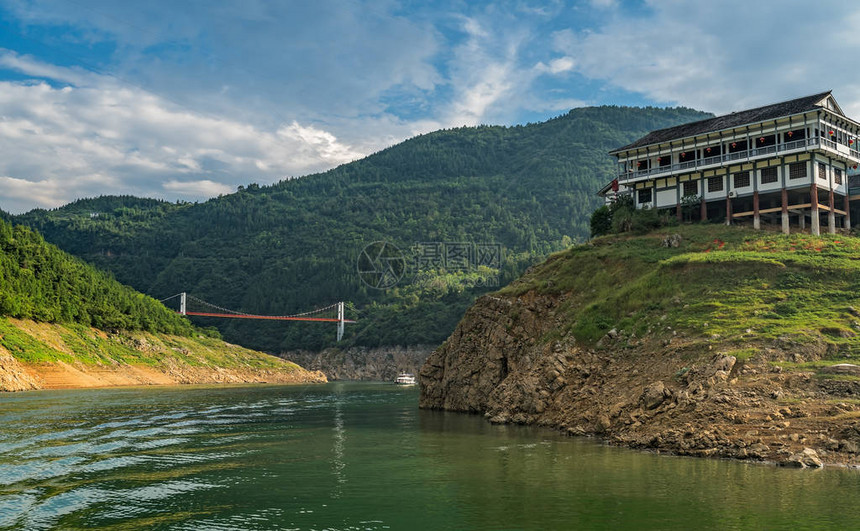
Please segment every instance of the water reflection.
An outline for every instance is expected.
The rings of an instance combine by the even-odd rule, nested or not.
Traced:
[[[801,471],[727,461],[680,458],[617,449],[539,429],[490,425],[480,416],[418,411],[416,391],[383,384],[339,384],[305,387],[166,388],[40,393],[4,396],[0,408],[0,528],[161,527],[175,529],[373,529],[426,527],[435,529],[664,528],[848,528],[860,521],[856,492],[860,492],[860,473],[854,470]]]

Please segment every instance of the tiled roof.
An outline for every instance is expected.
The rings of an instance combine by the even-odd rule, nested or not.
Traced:
[[[815,104],[831,94],[831,91],[825,92],[796,99],[752,109],[672,127],[653,131],[633,143],[612,151],[612,153],[665,142],[677,139],[690,137],[740,126],[765,121],[772,120],[777,118],[801,113],[818,108]]]

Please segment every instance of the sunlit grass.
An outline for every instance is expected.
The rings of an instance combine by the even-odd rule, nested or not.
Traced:
[[[612,328],[634,331],[638,335],[671,329],[689,337],[713,338],[725,343],[765,342],[781,338],[797,343],[824,341],[834,345],[842,357],[860,358],[859,320],[848,308],[860,306],[860,239],[842,235],[813,236],[800,234],[787,235],[718,225],[687,225],[665,229],[642,236],[606,236],[556,255],[499,293],[516,297],[530,291],[566,297],[561,306],[566,318],[566,329],[579,341],[592,345]],[[679,233],[684,238],[678,248],[660,246],[665,235]]]

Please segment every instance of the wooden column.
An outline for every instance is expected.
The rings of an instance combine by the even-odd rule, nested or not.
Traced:
[[[816,236],[820,235],[820,221],[818,205],[818,199],[817,184],[815,181],[816,177],[813,171],[812,179],[812,183],[810,187],[811,218],[811,233]]]
[[[781,215],[782,217],[782,231],[785,235],[790,233],[789,223],[788,204],[788,198],[787,189],[782,188],[782,205],[781,203],[782,209]]]
[[[726,198],[726,225],[731,225],[732,217],[732,203],[731,199],[728,195]]]
[[[707,203],[705,199],[704,198],[704,193],[703,193],[700,205],[700,217],[703,222],[707,221]]]
[[[682,206],[679,201],[676,207],[676,216],[678,221],[680,222],[683,220],[682,207]]]
[[[760,229],[760,224],[759,201],[759,192],[755,191],[753,195],[753,225],[754,229]]]
[[[848,193],[847,180],[847,174],[846,176],[846,194],[844,197],[844,209],[845,213],[844,220],[844,227],[847,231],[851,229],[850,210],[850,201]]]
[[[834,208],[835,204],[834,193],[831,187],[829,191],[829,207],[830,209],[828,213],[828,231],[831,235],[836,233],[835,215]]]

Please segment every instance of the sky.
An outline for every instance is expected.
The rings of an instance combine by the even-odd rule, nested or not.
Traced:
[[[266,184],[321,171],[355,160],[419,134],[445,128],[485,124],[510,125],[542,121],[579,107],[595,105],[684,106],[721,114],[830,90],[850,117],[860,118],[860,3],[842,0],[723,0],[711,2],[673,0],[479,1],[241,0],[149,0],[140,3],[109,0],[0,0],[0,209],[16,214],[35,208],[54,208],[79,198],[121,194],[200,202],[251,183]]]

